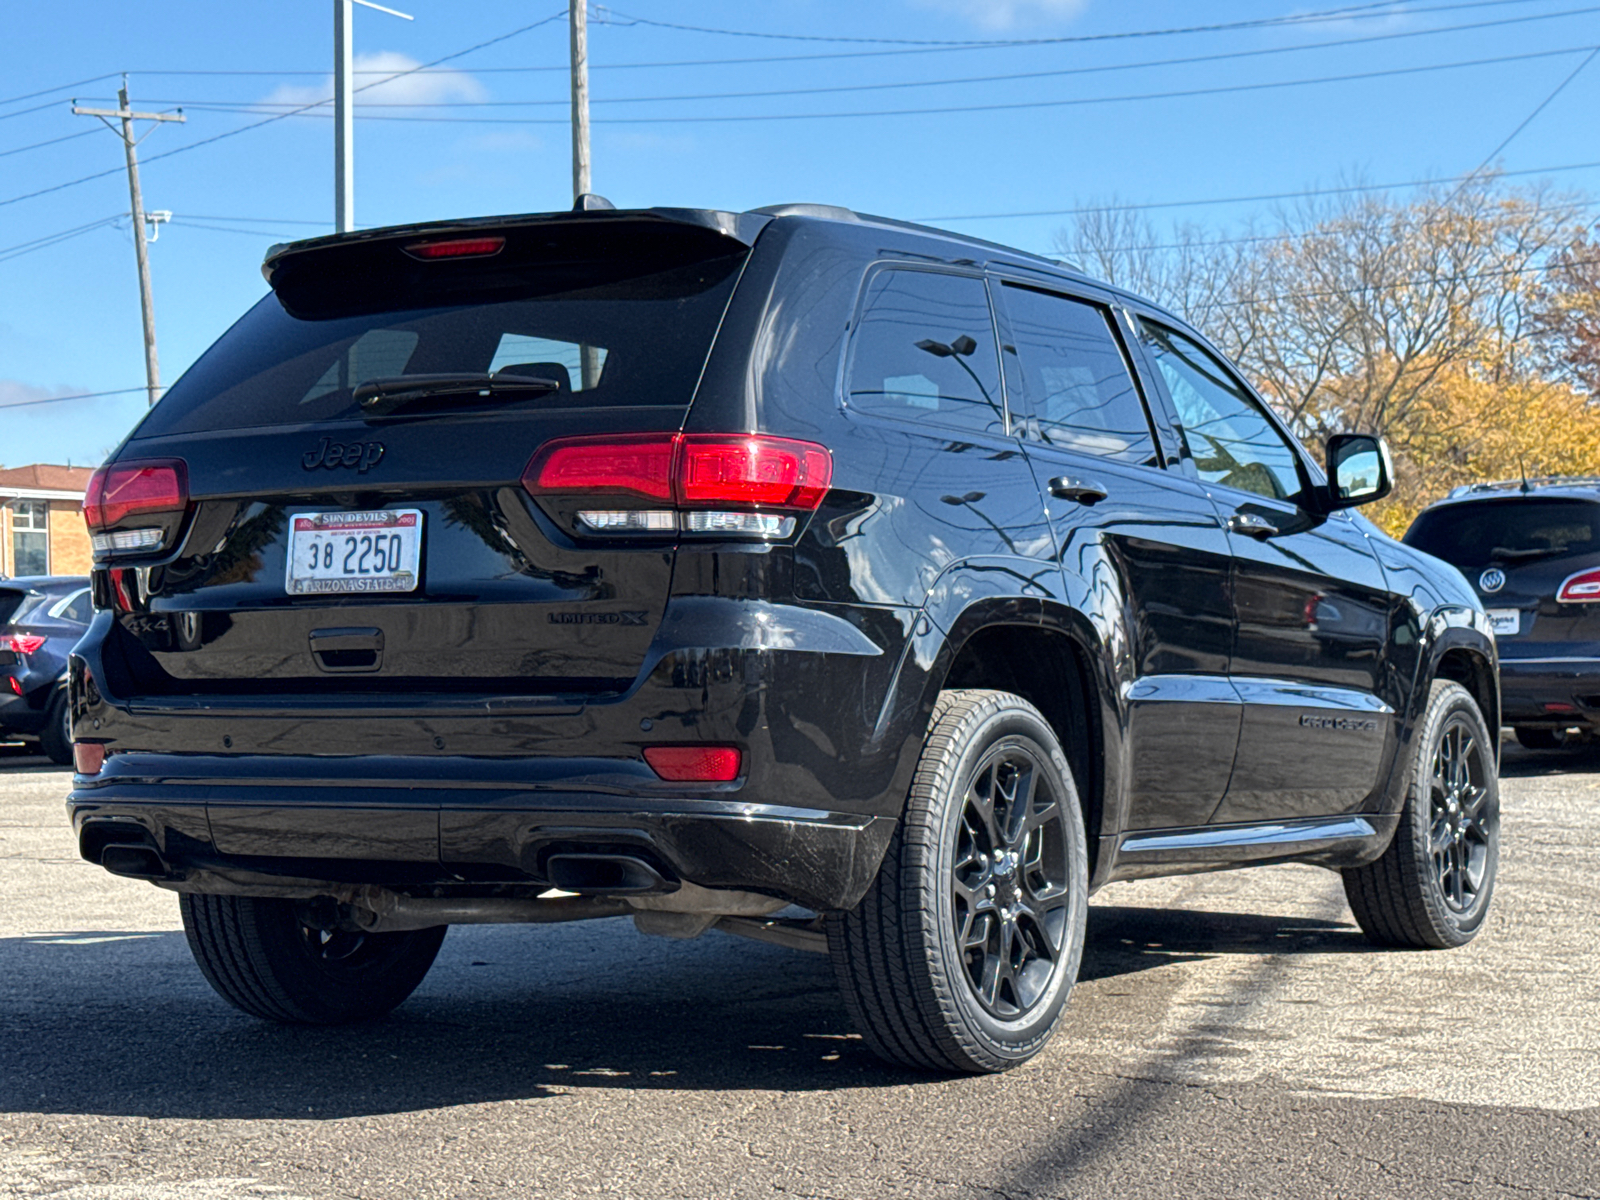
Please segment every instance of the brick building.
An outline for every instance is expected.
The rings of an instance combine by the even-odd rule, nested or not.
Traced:
[[[91,567],[91,548],[81,511],[83,497],[93,469],[40,463],[8,469],[0,468],[0,578],[28,575],[86,575]]]

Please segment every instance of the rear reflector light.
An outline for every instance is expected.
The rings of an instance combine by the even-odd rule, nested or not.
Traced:
[[[537,451],[523,475],[523,485],[530,494],[574,494],[633,495],[691,510],[679,526],[659,510],[623,517],[624,510],[582,510],[579,518],[593,529],[670,532],[677,527],[691,533],[738,533],[780,538],[793,530],[794,520],[747,511],[754,509],[815,511],[831,485],[832,459],[827,448],[810,442],[758,435],[649,434],[620,437],[588,436],[555,440]]]
[[[181,513],[188,504],[186,464],[175,459],[115,463],[102,467],[94,473],[85,494],[83,513],[91,534],[122,523],[130,516],[163,513]]]
[[[741,753],[737,748],[729,747],[672,745],[647,747],[642,751],[649,766],[664,780],[680,782],[698,782],[731,781],[738,777],[741,763]]]
[[[0,638],[0,648],[5,648],[24,655],[30,655],[38,650],[46,641],[46,636],[31,634],[14,634]]]
[[[94,775],[101,772],[106,754],[104,745],[100,743],[74,742],[73,747],[74,768],[77,773],[85,775]]]
[[[24,694],[20,681],[16,677],[12,676],[7,678],[10,687],[14,694],[20,697]]]
[[[1542,705],[1543,711],[1554,714],[1562,714],[1575,713],[1579,711],[1576,705],[1563,702],[1547,702]]]
[[[1600,602],[1600,568],[1593,568],[1575,574],[1566,579],[1558,590],[1556,598],[1558,602],[1571,603]]]
[[[450,239],[413,243],[404,247],[404,252],[416,258],[426,260],[490,256],[498,253],[505,244],[505,237],[479,237]]]

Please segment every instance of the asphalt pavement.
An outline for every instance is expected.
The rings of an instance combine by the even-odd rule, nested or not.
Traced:
[[[881,1066],[852,1034],[826,959],[713,934],[689,943],[643,937],[619,920],[550,927],[457,927],[416,995],[382,1023],[335,1030],[276,1027],[234,1013],[204,983],[185,946],[175,896],[83,864],[63,815],[69,774],[41,759],[0,747],[0,1196],[108,1200],[538,1197],[1049,1198],[1354,1197],[1600,1198],[1600,748],[1506,756],[1502,872],[1488,929],[1465,950],[1380,952],[1352,924],[1336,875],[1304,866],[1111,885],[1093,900],[1082,976],[1056,1040],[1034,1063],[1000,1077],[941,1079]]]

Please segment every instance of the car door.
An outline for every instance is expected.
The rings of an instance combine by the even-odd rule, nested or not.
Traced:
[[[1229,547],[1215,508],[1198,482],[1167,466],[1133,372],[1115,313],[1106,295],[1002,275],[994,292],[1003,314],[1003,350],[1008,396],[1026,412],[1026,445],[1054,531],[1067,600],[1097,624],[1116,672],[1123,738],[1107,740],[1127,796],[1123,829],[1188,827],[1203,824],[1222,799],[1228,782],[1240,725],[1240,705],[1228,679],[1233,619],[1228,595]]]
[[[1387,637],[1390,598],[1381,568],[1359,523],[1342,510],[1326,515],[1310,499],[1319,481],[1299,448],[1234,370],[1189,332],[1141,317],[1139,336],[1185,445],[1191,470],[1208,490],[1227,526],[1236,630],[1229,673],[1244,705],[1238,750],[1225,798],[1210,819],[1219,824],[1324,816],[1362,809],[1375,788],[1395,713],[1379,696]]]

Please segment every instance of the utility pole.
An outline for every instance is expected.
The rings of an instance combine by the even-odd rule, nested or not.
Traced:
[[[582,198],[591,191],[591,171],[588,85],[586,0],[569,0],[571,67],[570,71],[571,95],[573,189],[575,208],[583,203]],[[595,388],[599,380],[601,365],[598,348],[586,343],[579,343],[580,391]]]
[[[345,233],[354,230],[354,188],[353,65],[353,7],[356,3],[410,21],[413,16],[368,0],[333,0],[334,16],[335,222],[336,232]]]
[[[354,230],[353,106],[352,99],[353,55],[353,0],[333,0],[334,14],[334,81],[335,223],[337,232],[342,233]]]
[[[571,63],[571,98],[573,191],[575,201],[591,189],[586,12],[586,0],[569,0]]]
[[[118,93],[119,110],[114,111],[80,108],[74,103],[72,113],[99,117],[114,132],[119,132],[108,118],[119,118],[121,125],[119,136],[124,144],[129,181],[132,221],[140,288],[148,399],[152,407],[159,398],[160,381],[147,243],[147,224],[156,220],[156,214],[146,214],[143,206],[133,124],[136,119],[157,122],[185,122],[183,113],[152,113],[131,111],[126,76]]]

